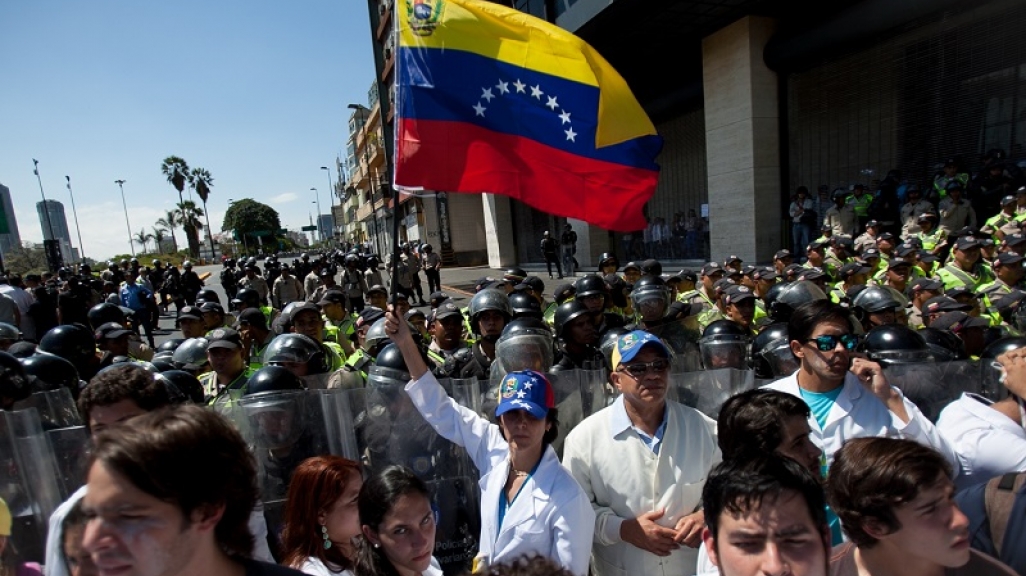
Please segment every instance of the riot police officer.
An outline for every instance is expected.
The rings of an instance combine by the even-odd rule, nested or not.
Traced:
[[[576,300],[570,300],[558,305],[554,314],[555,334],[559,342],[557,360],[553,367],[553,372],[576,369],[595,370],[604,367],[604,357],[597,347],[599,336],[591,317],[591,312],[584,304]]]
[[[483,381],[489,378],[491,364],[495,356],[495,346],[505,327],[513,318],[513,311],[508,298],[502,290],[491,288],[478,292],[471,300],[468,310],[472,331],[479,338],[471,348],[460,349],[452,358],[452,369],[443,366],[443,370],[460,378],[476,378]]]

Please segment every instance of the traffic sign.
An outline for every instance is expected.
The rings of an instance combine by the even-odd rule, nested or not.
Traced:
[[[316,231],[318,226],[314,225],[310,225],[308,226],[304,226],[300,229],[305,232],[312,231]]]
[[[272,232],[269,230],[259,230],[257,231],[253,231],[248,233],[249,235],[257,237],[262,237],[271,236]]]

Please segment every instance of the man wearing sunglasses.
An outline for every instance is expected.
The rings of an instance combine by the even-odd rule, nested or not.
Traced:
[[[693,409],[665,399],[669,383],[670,352],[663,342],[651,333],[636,330],[619,337],[613,350],[610,382],[622,393],[612,405],[586,419],[569,433],[564,444],[563,462],[588,495],[596,512],[592,566],[595,576],[608,576],[616,574],[694,574],[704,518],[700,503],[705,478],[722,457],[715,436],[715,422]]]
[[[797,308],[788,323],[789,347],[801,366],[792,374],[770,384],[766,388],[789,393],[801,398],[809,405],[811,412],[809,420],[813,442],[823,450],[821,461],[824,477],[836,451],[851,438],[876,436],[899,437],[918,441],[939,451],[957,468],[957,458],[950,446],[915,405],[889,384],[880,365],[854,353],[859,340],[854,332],[848,310],[827,300],[809,302]]]

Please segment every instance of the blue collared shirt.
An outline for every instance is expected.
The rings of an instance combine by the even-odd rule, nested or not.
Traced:
[[[610,422],[612,435],[615,436],[630,428],[634,430],[645,444],[648,447],[656,454],[658,454],[665,432],[667,421],[667,413],[665,407],[662,421],[655,433],[654,436],[650,436],[640,428],[634,425],[627,412],[625,406],[622,394],[615,400],[610,417]]]

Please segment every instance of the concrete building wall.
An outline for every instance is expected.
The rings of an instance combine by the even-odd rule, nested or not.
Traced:
[[[450,218],[450,229],[452,236],[452,247],[456,255],[457,261],[461,266],[482,265],[488,263],[487,245],[482,208],[482,196],[477,194],[466,194],[452,193],[448,195]]]
[[[9,188],[0,183],[0,211],[7,226],[7,233],[0,233],[0,253],[5,253],[9,251],[13,248],[21,246],[21,240],[10,192]]]

